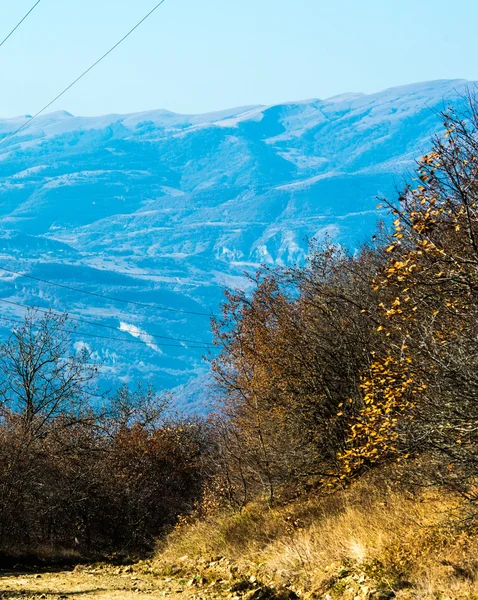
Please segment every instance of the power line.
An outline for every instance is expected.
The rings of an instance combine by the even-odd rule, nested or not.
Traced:
[[[34,5],[24,16],[19,22],[10,32],[6,37],[0,44],[0,48],[5,44],[7,40],[11,37],[20,26],[27,18],[40,2],[42,0],[38,0]]]
[[[148,343],[148,342],[141,340],[130,340],[120,339],[115,337],[84,333],[73,330],[68,330],[62,330],[72,334],[98,339],[113,340],[118,342],[127,343],[136,343],[143,344],[149,346],[153,345],[152,341]],[[209,349],[205,346],[170,344],[166,344],[161,342],[159,343],[154,343],[155,346],[162,347],[176,348],[197,349],[202,349],[206,350]]]
[[[154,338],[170,340],[188,344],[189,343],[198,345],[198,347],[208,347],[213,345],[206,342],[195,340],[178,338],[171,336],[162,336],[145,332],[149,337]],[[1,298],[0,302],[10,305],[27,309],[33,309],[45,314],[51,313],[57,316],[63,316],[64,313],[57,312],[51,309],[43,309],[33,306],[24,304]],[[69,320],[88,325],[128,333],[126,330],[122,330],[115,327],[100,323],[79,318],[80,317],[71,316],[67,313],[66,313]],[[121,338],[113,338],[119,340]],[[132,340],[124,340],[128,342]]]
[[[24,321],[20,319],[16,319],[11,317],[6,317],[2,315],[0,315],[0,321],[5,321],[17,323],[21,324],[25,322]],[[61,359],[66,360],[72,357],[61,357]],[[13,333],[14,329],[10,329],[10,332]],[[92,363],[87,363],[90,364]]]
[[[143,340],[135,340],[125,339],[109,336],[104,336],[95,334],[91,334],[78,331],[59,328],[60,331],[83,337],[88,337],[98,339],[112,340],[117,342],[135,344],[151,345],[151,342],[149,343]],[[204,346],[194,346],[190,345],[186,346],[173,344],[157,343],[156,346],[161,347],[167,347],[187,349],[209,349]],[[2,320],[19,323],[23,323],[22,320],[0,315],[0,320]],[[39,311],[42,312],[49,312],[47,311]]]
[[[109,55],[121,44],[144,22],[166,1],[162,0],[156,4],[151,11],[147,14],[123,36],[120,40],[98,59],[62,91],[52,100],[27,120],[19,127],[10,134],[0,141],[0,146],[10,139],[23,129],[46,110],[59,99]]]
[[[27,274],[15,271],[0,265],[0,269],[11,274],[12,274],[46,284],[95,297],[106,299],[112,301],[139,306],[145,308],[172,312],[191,315],[212,317],[215,314],[196,311],[190,311],[181,309],[177,309],[160,305],[145,303],[113,297],[68,285],[40,278]]]
[[[121,44],[143,23],[166,1],[161,0],[133,27],[113,46],[52,100],[15,130],[0,141],[0,146],[19,132],[46,110],[92,70],[99,64]],[[210,313],[177,309],[121,299],[104,295],[42,279],[29,275],[21,273],[2,267],[4,271],[8,272],[37,281],[96,297],[100,297],[108,300],[149,308],[185,314],[205,316],[211,316]],[[0,48],[28,16],[39,3],[42,0],[38,0],[35,4],[0,45]],[[153,336],[156,337],[165,337],[163,336]]]
[[[15,130],[0,141],[0,146],[13,137],[52,105],[100,63],[121,44],[165,2],[165,0],[161,0],[113,46],[89,67],[78,77],[52,100]],[[165,311],[201,316],[214,316],[210,313],[184,310],[121,299],[104,295],[42,279],[29,275],[13,271],[4,267],[0,267],[5,271],[24,277],[58,287],[89,295],[94,297],[98,297],[112,301]],[[0,46],[6,41],[33,10],[37,6],[41,0],[35,4]]]

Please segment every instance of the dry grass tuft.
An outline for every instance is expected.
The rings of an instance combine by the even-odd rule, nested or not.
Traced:
[[[417,495],[401,489],[382,490],[378,482],[359,482],[346,492],[299,501],[284,507],[269,509],[259,504],[251,505],[240,514],[224,513],[178,527],[158,552],[157,564],[163,569],[186,573],[210,580],[220,578],[255,577],[269,584],[282,585],[315,598],[364,598],[465,599],[478,598],[478,541],[471,529],[457,527],[457,516],[461,508],[459,499],[447,494],[430,491]]]

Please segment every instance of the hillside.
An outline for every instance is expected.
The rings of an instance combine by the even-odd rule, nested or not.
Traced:
[[[77,118],[63,111],[39,117],[29,127],[0,146],[0,267],[108,297],[99,297],[2,272],[1,298],[18,304],[50,307],[113,328],[107,329],[81,324],[76,334],[78,347],[86,344],[104,364],[103,375],[109,386],[121,380],[151,379],[160,388],[187,387],[178,393],[179,403],[191,410],[202,410],[206,396],[199,378],[208,370],[202,359],[205,349],[181,340],[210,341],[208,314],[218,310],[222,286],[244,286],[244,271],[254,271],[259,264],[289,264],[304,260],[308,237],[328,237],[354,248],[371,233],[378,217],[376,195],[393,196],[416,157],[428,147],[429,137],[441,129],[436,114],[448,101],[461,106],[468,82],[459,80],[413,84],[371,95],[349,94],[325,100],[313,100],[269,106],[244,107],[206,115],[179,115],[161,110],[128,115]],[[3,137],[18,127],[26,117],[0,120],[0,133]],[[25,308],[3,302],[1,314],[9,319],[21,317]],[[188,312],[153,309],[145,304],[153,304]],[[118,303],[111,298],[129,299],[143,305]],[[5,330],[11,329],[12,321],[3,320]]]

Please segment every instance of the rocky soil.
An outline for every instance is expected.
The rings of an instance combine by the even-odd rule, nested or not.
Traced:
[[[290,590],[282,590],[259,584],[255,579],[234,581],[221,579],[211,581],[198,577],[184,579],[179,576],[170,577],[158,574],[147,560],[130,566],[92,565],[59,570],[49,569],[34,571],[16,570],[0,571],[0,599],[45,600],[65,600],[70,598],[80,600],[89,600],[138,599],[145,598],[152,599],[169,597],[187,600],[210,600],[227,598],[229,600],[284,600],[297,598],[296,594]]]

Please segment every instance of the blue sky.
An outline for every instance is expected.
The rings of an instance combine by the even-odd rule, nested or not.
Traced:
[[[249,104],[265,104],[316,97],[323,98],[350,91],[372,92],[396,85],[426,80],[446,78],[478,79],[478,49],[476,45],[476,24],[478,20],[478,2],[473,0],[243,0],[166,0],[165,4],[127,41],[53,107],[84,115],[166,108],[178,112],[202,112]],[[0,117],[36,112],[122,36],[130,27],[155,5],[157,0],[42,0],[28,19],[0,51]],[[0,39],[4,37],[33,4],[35,0],[16,0],[0,4]]]

